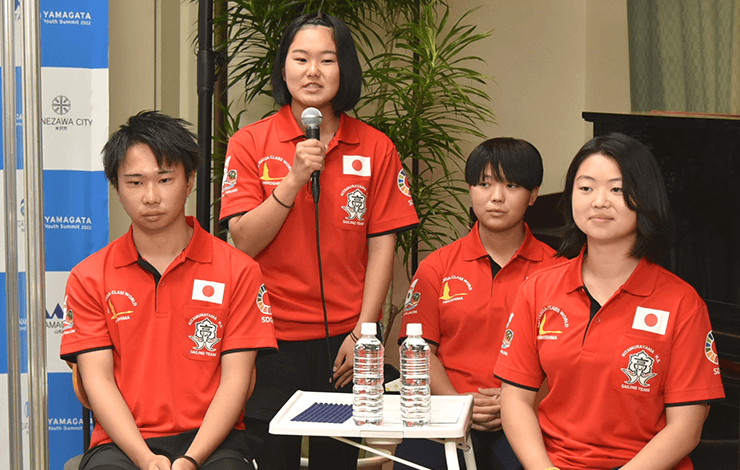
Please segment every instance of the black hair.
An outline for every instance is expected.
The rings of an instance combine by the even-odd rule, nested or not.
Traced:
[[[468,184],[474,186],[481,183],[485,169],[490,166],[492,175],[496,181],[513,183],[523,187],[530,191],[541,185],[543,176],[543,164],[541,156],[537,149],[530,143],[524,140],[506,137],[488,139],[476,147],[468,157],[465,168],[465,179]]]
[[[202,156],[198,146],[196,136],[185,127],[190,124],[181,119],[171,117],[156,111],[142,111],[134,116],[130,117],[126,124],[121,125],[119,130],[112,134],[102,151],[105,174],[109,182],[118,190],[118,171],[126,156],[128,149],[133,145],[141,143],[148,146],[156,158],[157,164],[161,167],[182,165],[188,178],[196,171],[202,160]]]
[[[644,257],[655,263],[660,263],[667,253],[670,247],[673,224],[663,178],[657,162],[648,147],[632,137],[619,133],[611,133],[606,135],[595,137],[584,145],[576,154],[568,169],[564,190],[558,207],[564,218],[561,244],[557,255],[572,258],[578,254],[586,241],[586,236],[575,224],[572,211],[572,199],[576,174],[583,161],[596,153],[612,158],[618,166],[622,175],[622,191],[626,206],[637,214],[637,238],[631,252],[632,256],[638,259]]]
[[[331,29],[336,48],[340,75],[339,88],[336,95],[332,100],[332,109],[338,115],[353,108],[358,102],[361,94],[362,72],[351,32],[343,20],[324,13],[314,13],[300,16],[291,22],[283,34],[280,41],[272,73],[272,94],[276,103],[281,106],[291,103],[292,97],[283,76],[283,71],[289,49],[298,31],[307,26],[323,26]]]

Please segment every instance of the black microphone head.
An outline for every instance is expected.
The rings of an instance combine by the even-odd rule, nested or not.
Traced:
[[[307,128],[315,128],[320,127],[323,119],[321,112],[316,108],[312,107],[308,107],[302,112],[301,117],[302,124]]]

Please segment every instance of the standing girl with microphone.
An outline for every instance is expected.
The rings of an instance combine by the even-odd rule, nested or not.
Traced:
[[[647,147],[631,137],[616,133],[591,139],[576,155],[568,171],[561,204],[566,227],[559,254],[573,259],[566,263],[540,271],[522,284],[512,309],[494,373],[502,382],[501,413],[504,431],[525,470],[609,470],[693,470],[688,454],[698,444],[710,402],[724,397],[714,341],[706,305],[692,287],[657,264],[668,250],[671,225],[667,198],[659,166]],[[550,388],[535,414],[532,407],[539,385],[546,376]]]
[[[265,441],[257,458],[261,470],[299,468],[301,437],[269,435],[268,422],[296,390],[328,391],[334,388],[351,391],[353,349],[363,322],[377,322],[392,277],[396,233],[417,226],[418,220],[398,153],[389,137],[346,114],[360,99],[361,71],[352,35],[344,21],[326,14],[309,14],[298,18],[289,25],[280,42],[272,77],[274,99],[281,107],[278,113],[241,129],[230,140],[225,163],[220,219],[227,222],[236,246],[260,263],[270,300],[273,319],[280,352],[257,357],[258,376],[255,391],[246,408],[246,424]],[[357,450],[327,438],[310,438],[309,453],[310,468],[356,468]],[[306,139],[301,116],[309,106],[321,112],[320,139]],[[315,204],[309,181],[314,171],[320,171],[321,196]],[[317,254],[316,231],[320,234],[320,255]],[[324,297],[319,271],[321,261]]]

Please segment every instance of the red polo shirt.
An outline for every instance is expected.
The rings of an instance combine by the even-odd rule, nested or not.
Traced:
[[[321,195],[319,204],[321,251],[324,285],[331,336],[347,333],[356,325],[361,307],[368,253],[367,237],[405,230],[418,224],[406,177],[394,145],[384,134],[358,120],[342,114],[339,129],[328,147],[324,170],[321,175]],[[277,337],[281,340],[306,340],[322,338],[325,334],[320,292],[315,230],[315,210],[310,188],[307,184],[299,193],[282,227],[272,242],[255,257],[261,267],[271,299]],[[287,104],[277,114],[241,129],[230,139],[225,166],[220,218],[224,220],[255,208],[271,195],[272,191],[289,172],[294,159],[296,144],[305,139]]]
[[[187,248],[171,263],[156,286],[153,274],[140,266],[131,231],[81,262],[70,272],[65,295],[65,317],[61,347],[61,359],[75,361],[78,354],[99,349],[112,349],[116,382],[144,438],[167,436],[199,428],[219,385],[221,355],[231,352],[277,347],[268,300],[257,263],[240,251],[207,233],[189,216],[188,223],[195,228]],[[91,446],[111,441],[106,432],[96,423],[91,440]],[[244,429],[240,417],[234,428]]]
[[[508,263],[493,278],[491,259],[481,242],[478,222],[468,235],[430,254],[420,264],[406,298],[401,329],[401,340],[405,337],[406,323],[422,323],[424,339],[438,345],[437,356],[441,361],[452,384],[458,393],[477,392],[479,388],[499,388],[502,382],[493,377],[493,369],[498,357],[497,345],[503,334],[519,285],[535,271],[563,261],[553,257],[555,252],[550,247],[534,238],[527,226],[525,240]]]
[[[666,270],[644,259],[640,261],[632,275],[602,307],[590,322],[590,301],[584,289],[581,273],[583,254],[571,261],[539,272],[524,283],[513,307],[513,317],[505,334],[495,372],[500,379],[524,388],[537,389],[546,375],[550,390],[539,406],[539,420],[547,451],[554,465],[562,469],[609,469],[623,465],[642,449],[666,424],[665,407],[721,399],[724,395],[708,313],[704,302],[688,284]],[[685,458],[676,468],[692,469],[690,461]]]

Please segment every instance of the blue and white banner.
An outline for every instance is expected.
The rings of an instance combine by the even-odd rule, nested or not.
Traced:
[[[66,460],[83,452],[82,409],[74,394],[70,369],[59,357],[64,289],[69,272],[80,261],[106,245],[109,237],[108,186],[104,175],[100,153],[108,137],[108,2],[104,0],[40,0],[41,113],[44,191],[44,217],[46,254],[46,322],[49,407],[49,453],[51,470],[61,470]],[[25,213],[22,192],[24,186],[22,147],[20,141],[17,177],[18,187],[19,252],[21,320],[22,387],[26,398],[28,360],[26,339],[25,256]],[[7,375],[8,371],[6,326],[5,258],[2,252],[0,267],[0,309],[0,440],[8,441]],[[20,62],[21,11],[16,1],[16,65]],[[28,440],[28,400],[24,397],[23,439]],[[9,468],[8,446],[0,446],[0,467]],[[21,70],[17,67],[17,88],[21,87]],[[24,451],[24,467],[29,468],[27,447]],[[19,97],[16,113],[21,114],[23,107]],[[4,226],[0,233],[4,247]],[[0,177],[4,170],[0,158]],[[19,126],[18,139],[23,134]],[[0,203],[4,203],[0,190]]]

